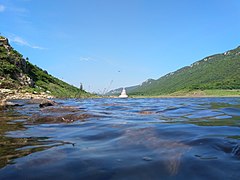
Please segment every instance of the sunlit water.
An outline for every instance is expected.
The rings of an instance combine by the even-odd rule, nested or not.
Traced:
[[[19,101],[23,106],[18,107],[0,112],[0,179],[110,179],[236,179],[240,179],[240,98],[168,98],[164,99],[103,99],[55,100],[60,104],[57,106],[40,109],[37,104],[32,104],[25,101]]]

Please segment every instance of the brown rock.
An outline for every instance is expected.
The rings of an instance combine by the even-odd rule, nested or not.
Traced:
[[[60,106],[56,107],[50,107],[42,109],[41,112],[48,113],[67,113],[76,112],[80,112],[80,109],[75,107],[69,106],[58,107]]]
[[[0,109],[5,109],[11,107],[19,106],[21,105],[16,103],[5,101],[7,100],[1,100],[0,103]]]
[[[20,104],[11,102],[5,102],[5,106],[7,107],[20,106]]]
[[[146,115],[156,114],[154,113],[156,112],[149,111],[140,111],[139,114]]]
[[[39,104],[39,107],[42,108],[50,106],[54,106],[58,104],[55,102],[55,101],[44,98],[40,98],[36,99],[35,98],[31,98],[28,102],[28,104]]]
[[[49,106],[54,106],[58,104],[55,102],[56,101],[45,99],[43,99],[41,103],[39,105],[40,108],[48,107]]]

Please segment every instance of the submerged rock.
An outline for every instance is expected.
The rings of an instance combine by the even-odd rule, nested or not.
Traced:
[[[59,107],[59,106],[57,107],[47,107],[42,109],[41,111],[47,113],[66,113],[75,112],[79,112],[80,109],[75,107],[69,106],[65,106]]]
[[[148,115],[155,114],[155,112],[149,111],[142,110],[144,111],[140,111],[139,114],[144,115]]]
[[[40,124],[45,123],[43,124],[60,123],[70,123],[78,120],[83,121],[84,121],[89,118],[96,117],[100,117],[93,114],[86,113],[85,111],[79,108],[71,106],[55,106],[56,104],[56,102],[47,100],[49,101],[45,101],[40,104],[40,105],[45,108],[41,108],[40,112],[34,114],[30,117],[28,122],[31,124]],[[48,105],[50,104],[50,107],[45,106],[45,102],[47,106]]]
[[[96,117],[95,115],[89,114],[66,114],[54,115],[50,115],[34,114],[29,120],[34,124],[40,124],[44,123],[48,124],[57,123],[70,123],[75,121],[78,120],[84,121],[89,118]]]
[[[154,160],[150,157],[146,157],[148,156],[144,157],[143,156],[142,160],[146,161],[150,161]]]

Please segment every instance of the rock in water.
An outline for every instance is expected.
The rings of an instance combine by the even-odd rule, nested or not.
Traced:
[[[5,102],[5,106],[7,107],[20,106],[22,106],[20,104],[12,102],[7,102],[9,101]]]
[[[0,109],[3,109],[11,107],[20,106],[22,106],[20,104],[12,102],[9,102],[5,100],[1,100],[0,103]]]
[[[46,99],[43,99],[41,103],[39,105],[40,108],[48,107],[49,106],[54,106],[58,104],[54,101]]]

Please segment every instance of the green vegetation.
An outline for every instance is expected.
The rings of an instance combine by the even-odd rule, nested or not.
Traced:
[[[204,95],[219,95],[223,96],[228,95],[239,95],[240,83],[240,47],[230,51],[228,51],[222,54],[219,54],[207,57],[202,60],[196,62],[189,66],[180,69],[172,73],[170,73],[162,77],[157,80],[149,80],[138,86],[132,90],[128,92],[131,95],[153,96],[166,95],[181,95],[194,94],[194,92],[200,92]],[[227,91],[229,90],[236,90],[234,91]]]
[[[240,90],[232,90],[216,89],[210,89],[206,90],[183,90],[175,92],[170,94],[170,96],[223,96],[221,97],[228,96],[240,96]]]
[[[28,92],[32,92],[39,93],[44,92],[48,94],[57,97],[63,98],[67,97],[70,98],[88,97],[92,95],[81,89],[77,88],[62,81],[48,74],[48,72],[43,70],[35,65],[31,64],[28,60],[28,58],[24,59],[23,56],[9,45],[7,40],[4,40],[5,38],[1,36],[0,39],[0,88],[15,89],[20,89],[24,90]]]
[[[31,63],[27,62],[27,65],[29,69],[29,75],[33,80],[35,83],[35,88],[32,90],[39,92],[43,91],[46,92],[51,92],[52,94],[53,95],[57,97],[88,97],[91,95],[90,94],[86,92],[64,82],[50,75],[45,71],[36,66],[32,65]]]

